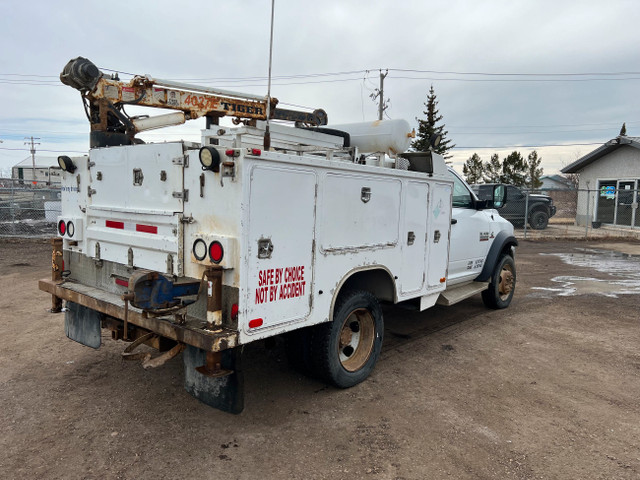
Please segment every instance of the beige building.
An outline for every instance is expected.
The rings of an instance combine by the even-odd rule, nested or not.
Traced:
[[[47,185],[60,186],[61,182],[61,170],[58,164],[57,157],[35,157],[35,170],[31,156],[12,167],[12,178],[26,183],[35,181],[40,185]]]
[[[577,225],[585,225],[585,222],[595,222],[620,226],[640,227],[640,210],[638,206],[640,199],[640,137],[619,136],[605,143],[605,144],[562,169],[562,173],[569,174],[579,174],[579,190],[576,219]]]

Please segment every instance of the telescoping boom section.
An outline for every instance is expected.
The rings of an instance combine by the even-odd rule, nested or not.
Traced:
[[[278,99],[200,86],[167,80],[156,79],[148,75],[137,75],[127,82],[120,81],[117,75],[106,75],[87,58],[79,57],[69,61],[60,75],[61,82],[81,91],[91,126],[90,147],[136,144],[135,135],[141,131],[184,123],[189,120],[206,117],[210,123],[217,124],[220,117],[232,116],[235,122],[253,123],[257,120],[266,120],[269,109],[271,119],[290,121],[311,126],[327,124],[327,113],[320,108],[310,113],[299,111],[277,108]],[[179,112],[151,117],[129,117],[124,110],[126,105],[131,105],[174,110]]]

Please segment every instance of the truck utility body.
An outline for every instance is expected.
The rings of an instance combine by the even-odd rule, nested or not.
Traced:
[[[491,200],[480,201],[454,172],[448,170],[442,157],[432,152],[398,154],[408,146],[408,123],[395,121],[307,129],[270,124],[268,148],[264,148],[267,125],[261,121],[230,129],[213,125],[203,131],[201,145],[179,142],[95,147],[88,157],[60,157],[64,167],[62,211],[58,224],[62,245],[54,240],[53,280],[41,280],[40,288],[67,302],[64,325],[68,338],[99,349],[102,329],[112,330],[112,338],[129,342],[123,357],[142,360],[144,367],[157,366],[182,352],[185,366],[185,387],[196,399],[235,414],[243,409],[243,386],[239,346],[285,333],[289,356],[296,366],[339,387],[349,387],[366,379],[376,362],[383,339],[383,320],[379,302],[410,302],[422,311],[438,303],[449,305],[481,291],[487,306],[504,309],[511,301],[515,284],[513,227],[492,208],[504,199],[499,185]],[[163,352],[158,356],[136,350],[143,343]]]

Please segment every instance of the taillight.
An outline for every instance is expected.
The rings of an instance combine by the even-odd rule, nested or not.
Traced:
[[[59,236],[63,237],[68,240],[72,241],[69,245],[73,246],[77,246],[77,242],[83,241],[83,223],[81,218],[75,217],[71,217],[71,219],[66,219],[58,217],[57,228]]]
[[[221,262],[223,258],[224,254],[224,250],[222,244],[218,241],[213,241],[209,247],[209,254],[211,261],[217,264]]]
[[[253,148],[251,151],[251,154],[254,156],[261,156],[261,150],[257,148]]]
[[[192,250],[195,258],[199,261],[200,261],[204,260],[207,254],[207,246],[204,240],[200,239],[198,239],[194,242]]]
[[[248,324],[249,328],[255,328],[259,327],[263,325],[263,319],[261,318],[258,318],[250,320]]]
[[[232,320],[236,320],[238,316],[239,311],[239,307],[238,304],[233,304],[231,308],[231,316]]]
[[[229,157],[236,157],[240,155],[240,153],[239,149],[229,149],[225,150],[225,155]]]

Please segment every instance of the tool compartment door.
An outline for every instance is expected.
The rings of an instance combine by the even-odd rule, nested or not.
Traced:
[[[426,239],[427,227],[428,194],[429,187],[427,183],[409,181],[406,186],[404,212],[404,230],[402,234],[402,276],[400,282],[401,295],[421,290],[425,281],[425,259],[427,247]]]
[[[246,322],[242,328],[249,334],[258,333],[275,326],[302,320],[309,315],[312,303],[314,232],[315,222],[316,173],[312,170],[256,164],[251,168],[250,181],[248,224],[246,292],[244,303],[247,307]],[[260,325],[250,329],[250,325]]]
[[[427,242],[428,256],[425,268],[427,273],[427,284],[430,289],[441,289],[445,287],[443,280],[447,278],[447,273],[449,257],[451,218],[452,186],[446,183],[438,183],[432,186],[430,194],[430,200],[428,208],[429,219],[429,223],[427,235]]]
[[[87,189],[90,194],[88,198],[86,236],[88,241],[86,254],[95,258],[99,249],[100,259],[163,272],[182,274],[182,227],[181,220],[184,199],[183,182],[183,168],[184,156],[182,143],[165,143],[93,149],[90,155],[90,183],[81,185],[80,189]]]

